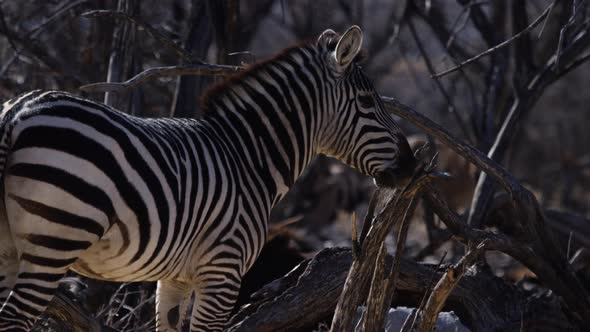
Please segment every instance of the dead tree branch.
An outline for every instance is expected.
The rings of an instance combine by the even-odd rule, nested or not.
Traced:
[[[185,64],[185,65],[162,67],[156,67],[147,69],[128,80],[124,82],[102,82],[85,85],[80,87],[80,90],[88,92],[116,92],[121,93],[138,86],[148,80],[160,77],[187,75],[227,76],[238,72],[243,69],[243,67],[222,65],[202,64]]]
[[[387,253],[384,242],[382,245],[382,250],[377,257],[377,267],[382,267],[375,269],[373,278],[367,301],[367,309],[364,315],[364,331],[378,331],[382,330],[385,324],[385,316],[390,307],[395,290],[398,282],[401,260],[404,253],[406,240],[411,219],[413,217],[418,198],[414,195],[406,208],[396,239],[396,249],[392,264],[389,270],[385,270],[385,261]]]
[[[560,72],[556,66],[558,58],[561,58],[562,64],[572,61],[571,65],[564,65],[564,68],[574,67],[579,65],[579,60],[574,60],[580,51],[590,45],[590,32],[586,29],[582,29],[572,40],[569,45],[558,53],[551,57],[545,66],[534,75],[529,78],[527,83],[522,87],[517,88],[518,92],[509,108],[506,116],[500,127],[492,145],[487,154],[489,159],[494,159],[497,163],[502,160],[510,142],[516,134],[519,126],[522,120],[531,109],[542,94],[546,87],[553,83],[564,74]],[[468,223],[475,227],[479,227],[482,221],[484,214],[492,200],[492,195],[494,191],[493,184],[488,178],[488,174],[481,174],[476,185],[474,196],[469,213]]]
[[[82,307],[79,303],[74,303],[68,294],[64,293],[60,290],[56,294],[48,306],[46,313],[55,320],[62,323],[62,326],[66,326],[74,332],[116,332],[118,331],[102,324]]]
[[[401,103],[394,98],[382,96],[381,99],[384,101],[386,109],[390,112],[410,122],[430,135],[435,137],[450,148],[483,171],[491,175],[497,181],[512,195],[517,194],[522,188],[515,178],[503,168],[495,162],[486,157],[483,153],[468,144],[461,142],[455,138],[444,128],[408,106]]]
[[[454,117],[457,124],[466,138],[472,139],[471,134],[453,101],[452,98],[446,90],[442,83],[438,78],[434,78],[435,84],[443,97],[447,103],[448,111],[453,114]],[[409,29],[421,55],[424,60],[428,70],[431,75],[434,74],[434,67],[431,60],[422,44],[420,39],[413,24],[411,19],[408,19],[407,22]]]
[[[437,4],[437,2],[431,2],[428,7],[423,1],[408,1],[408,14],[415,14],[431,27],[431,31],[436,37],[441,45],[446,45],[448,40],[453,34],[453,32],[449,30],[446,24],[446,16],[444,13],[443,4]],[[452,43],[449,48],[447,48],[448,55],[453,58],[469,58],[469,53],[463,46],[458,43]],[[479,63],[474,63],[476,69]],[[475,5],[474,9],[478,9]]]
[[[367,308],[363,316],[362,320],[365,331],[377,331],[384,328],[385,312],[383,309],[384,304],[386,301],[386,292],[384,288],[386,284],[385,280],[385,262],[387,255],[387,250],[384,242],[377,255],[369,292],[366,304]],[[396,252],[396,257],[401,257],[401,252]],[[397,270],[394,271],[399,271],[399,265]],[[395,268],[392,264],[392,269]],[[386,306],[389,307],[389,302]]]
[[[429,297],[424,309],[418,311],[414,331],[423,332],[431,332],[435,330],[435,324],[439,314],[443,308],[447,299],[462,277],[479,253],[483,251],[485,247],[485,239],[484,242],[480,243],[476,248],[470,251],[458,262],[448,268],[434,288]]]
[[[543,22],[543,20],[550,12],[555,3],[556,2],[552,2],[534,21],[523,30],[501,43],[477,55],[462,62],[456,66],[444,71],[431,75],[432,78],[438,78],[446,75],[450,73],[454,72],[467,65],[502,48],[507,46],[514,41],[519,38],[526,35],[529,31],[536,27],[539,23]]]
[[[109,60],[106,80],[109,82],[116,82],[125,79],[129,74],[129,68],[134,56],[130,46],[133,42],[134,27],[127,21],[121,21],[119,25],[115,28]],[[137,3],[133,0],[118,0],[117,9],[123,12],[130,17],[133,17],[138,9]],[[104,104],[114,107],[119,106],[121,97],[111,92],[106,92],[104,96]],[[122,110],[126,110],[125,106]]]
[[[45,18],[41,23],[22,35],[20,35],[5,24],[0,25],[0,33],[6,36],[13,48],[14,52],[10,58],[3,66],[0,70],[0,77],[4,76],[10,67],[23,51],[26,51],[36,58],[47,67],[54,70],[61,69],[74,79],[80,81],[73,73],[70,68],[62,66],[59,60],[55,58],[48,52],[46,48],[38,44],[35,39],[40,33],[44,31],[60,18],[75,8],[88,2],[88,0],[79,0],[75,1],[67,1],[58,9]],[[17,49],[16,44],[19,44],[21,47]]]
[[[418,169],[412,179],[404,188],[385,195],[391,198],[382,200],[388,202],[383,210],[375,218],[364,240],[357,259],[354,259],[345,283],[344,289],[340,297],[332,322],[331,331],[348,331],[352,329],[353,319],[358,306],[366,300],[368,291],[379,299],[369,300],[372,312],[367,312],[367,320],[380,319],[382,324],[383,314],[377,310],[385,310],[381,307],[386,303],[388,309],[390,300],[384,297],[376,291],[375,287],[381,288],[389,286],[395,287],[396,274],[391,271],[387,279],[375,274],[375,264],[383,264],[377,261],[378,257],[385,257],[379,252],[383,252],[384,240],[394,226],[412,214],[415,207],[415,196],[419,195],[428,182],[433,180],[432,165],[422,165],[423,169]],[[379,282],[373,286],[373,292],[370,292],[371,278]],[[368,325],[378,330],[384,326],[373,326],[374,322],[369,322]],[[393,295],[393,290],[385,291],[385,295]]]
[[[175,51],[181,58],[190,63],[204,63],[189,51],[168,37],[163,33],[138,17],[130,15],[124,12],[108,10],[94,10],[82,14],[81,17],[92,18],[97,18],[106,17],[126,20],[133,23],[137,26],[141,27],[153,37],[164,45]]]
[[[190,24],[185,34],[183,45],[186,49],[200,58],[205,58],[212,42],[213,36],[211,19],[207,4],[203,1],[195,1],[191,2]],[[170,116],[179,117],[198,117],[200,112],[199,98],[202,94],[208,85],[212,83],[213,79],[201,76],[183,76],[178,77],[170,112]]]

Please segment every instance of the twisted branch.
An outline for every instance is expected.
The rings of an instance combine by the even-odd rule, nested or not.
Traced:
[[[186,75],[198,75],[221,76],[227,76],[238,72],[243,69],[243,67],[223,65],[201,64],[183,64],[185,65],[162,67],[155,67],[147,69],[128,80],[124,82],[106,82],[94,83],[82,86],[79,89],[86,92],[116,92],[121,93],[138,86],[148,80],[160,77]]]

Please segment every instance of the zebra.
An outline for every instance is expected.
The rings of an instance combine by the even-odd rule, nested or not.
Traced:
[[[176,331],[188,324],[191,331],[221,331],[228,319],[239,291],[241,278],[253,263],[265,242],[270,211],[281,199],[317,153],[332,156],[363,173],[373,177],[378,186],[397,186],[410,178],[417,162],[400,128],[388,113],[370,81],[363,73],[359,61],[363,35],[359,26],[352,26],[342,35],[327,29],[316,40],[288,48],[271,59],[252,66],[212,88],[201,100],[203,113],[201,119],[153,118],[133,117],[107,106],[63,92],[34,90],[4,103],[0,117],[0,176],[2,196],[0,219],[0,331],[25,331],[30,329],[51,300],[61,279],[69,269],[92,278],[122,282],[157,281],[156,300],[157,331]],[[171,318],[177,309],[179,318]]]

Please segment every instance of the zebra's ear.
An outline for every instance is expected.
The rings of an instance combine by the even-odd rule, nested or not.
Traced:
[[[339,40],[335,50],[335,56],[336,62],[339,66],[344,67],[348,67],[355,57],[360,51],[362,46],[363,36],[362,30],[358,26],[354,25],[347,30]]]
[[[318,46],[326,47],[327,48],[329,44],[333,41],[335,42],[339,37],[337,33],[333,30],[331,29],[327,29],[319,36],[316,42]]]

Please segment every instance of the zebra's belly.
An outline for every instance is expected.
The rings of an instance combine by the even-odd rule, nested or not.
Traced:
[[[138,268],[129,269],[131,263],[129,261],[129,248],[134,245],[129,242],[134,240],[126,233],[135,231],[128,229],[123,223],[119,222],[114,224],[104,236],[81,254],[78,260],[72,265],[71,269],[78,273],[92,278],[111,281],[127,282],[140,281],[155,281],[165,278],[163,273],[154,273],[154,271],[161,270],[161,266],[166,266],[168,262],[166,258],[159,256],[150,263]],[[166,276],[174,274],[170,269],[164,269]]]
[[[98,241],[82,253],[78,260],[72,265],[71,269],[81,274],[92,278],[113,281],[132,281],[137,277],[136,273],[132,274],[125,274],[123,275],[119,272],[129,263],[120,257],[127,247],[125,242],[126,238],[123,234],[121,224],[114,224],[108,232]]]

